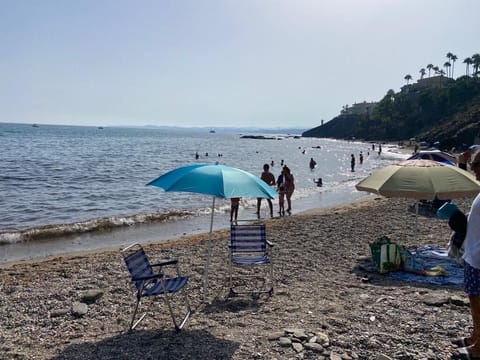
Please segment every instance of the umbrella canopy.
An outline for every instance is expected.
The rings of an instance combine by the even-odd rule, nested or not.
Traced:
[[[455,156],[452,155],[446,152],[445,152],[438,150],[424,150],[417,152],[408,158],[407,160],[420,159],[431,160],[444,163],[450,165],[454,165],[456,164],[456,160]]]
[[[215,197],[223,198],[242,197],[264,198],[273,199],[278,193],[266,183],[258,177],[250,173],[240,169],[222,165],[214,164],[196,164],[175,169],[164,174],[148,183],[147,185],[157,186],[167,191],[185,192],[210,195],[213,197],[209,236],[208,241],[208,250],[207,259],[204,270],[204,302],[206,299],[206,291],[208,287],[208,272],[210,259],[212,255],[211,238],[212,234],[215,203]]]
[[[432,200],[436,199],[444,200],[469,196],[473,196],[480,192],[480,184],[473,175],[457,167],[430,160],[406,160],[395,164],[389,165],[376,171],[356,185],[357,190],[370,192],[388,197],[409,198],[417,199],[416,206],[414,238],[417,239],[418,227],[417,221],[418,215],[418,200]]]
[[[159,187],[167,191],[189,192],[193,193],[210,195],[221,198],[244,197],[253,197],[273,199],[278,193],[258,177],[250,173],[240,169],[223,165],[203,164],[196,164],[175,169],[164,174],[147,184]]]
[[[436,198],[443,200],[469,196],[473,196],[480,192],[480,184],[473,175],[468,172],[457,167],[430,160],[406,160],[395,164],[389,165],[376,171],[356,185],[357,190],[370,192],[388,197],[398,197],[429,200],[433,200]]]

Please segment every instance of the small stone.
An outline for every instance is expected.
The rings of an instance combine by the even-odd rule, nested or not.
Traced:
[[[80,300],[82,303],[91,304],[95,303],[104,293],[102,290],[98,289],[90,289],[83,294],[82,293],[81,300]]]
[[[304,345],[305,349],[313,351],[317,353],[319,353],[323,352],[324,349],[323,346],[317,343],[311,343],[309,342]]]
[[[82,317],[87,314],[88,310],[88,306],[85,303],[75,302],[72,307],[72,314],[76,317]]]
[[[456,295],[454,295],[450,297],[450,303],[457,306],[469,306],[469,302],[467,298],[458,296]]]
[[[430,294],[426,296],[425,296],[423,300],[423,302],[425,305],[432,306],[441,306],[449,303],[450,301],[449,297],[434,295]]]
[[[278,340],[280,337],[284,336],[284,332],[280,332],[281,331],[277,332],[273,332],[267,335],[267,339],[270,341]]]
[[[70,311],[70,309],[63,308],[65,309],[60,309],[52,310],[50,314],[51,319],[52,318],[59,317],[67,315]]]
[[[377,355],[376,360],[391,360],[393,359],[384,354],[380,353],[378,354]]]
[[[298,342],[294,342],[293,344],[292,342],[292,346],[294,350],[298,353],[302,352],[303,350],[304,349],[302,344]]]
[[[330,341],[328,335],[322,332],[317,332],[316,335],[317,339],[316,342],[324,346],[325,346],[330,343]]]
[[[293,333],[293,336],[301,340],[301,341],[309,339],[308,338],[308,337],[305,332],[304,330],[298,330]]]
[[[298,332],[302,332],[306,331],[304,329],[296,328],[286,328],[283,330],[287,333],[293,334],[294,333]]]
[[[330,360],[342,360],[341,356],[335,353],[336,352],[331,352],[330,355]]]
[[[290,347],[292,343],[292,342],[289,338],[285,337],[281,337],[280,336],[279,341],[280,346],[285,347]]]

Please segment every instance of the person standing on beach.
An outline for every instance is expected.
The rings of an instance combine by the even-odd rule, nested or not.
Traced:
[[[355,158],[354,154],[351,154],[351,172],[354,172],[355,170]]]
[[[291,214],[291,198],[295,188],[294,182],[294,178],[289,168],[285,165],[283,168],[282,172],[283,174],[285,187],[287,203],[287,210],[286,210],[288,214]]]
[[[469,298],[471,314],[473,323],[473,330],[470,336],[466,338],[461,338],[451,341],[460,347],[458,357],[463,359],[476,359],[480,358],[480,193],[473,201],[467,222],[467,230],[464,242],[464,253],[463,257],[464,263],[464,289]],[[471,164],[471,168],[475,175],[476,179],[480,181],[480,150],[474,154]]]
[[[271,186],[274,186],[276,182],[275,179],[274,175],[269,171],[269,167],[270,168],[268,164],[264,164],[263,167],[263,171],[260,177],[266,183]],[[273,204],[271,200],[272,199],[266,199],[268,203],[270,211],[270,216],[273,217]],[[262,198],[257,198],[257,210],[256,214],[260,216],[260,212],[261,202]]]
[[[359,162],[361,166],[363,163],[363,154],[361,150],[359,156]]]
[[[279,215],[281,216],[285,216],[285,209],[284,205],[286,192],[285,189],[285,185],[282,183],[278,188],[279,198],[278,196],[279,204]]]
[[[317,164],[313,158],[311,158],[310,161],[309,166],[312,171],[313,171],[316,165]]]
[[[458,167],[464,170],[467,170],[467,165],[471,158],[471,155],[468,149],[459,155],[458,162]]]
[[[231,198],[231,204],[230,219],[230,223],[234,223],[233,222],[237,223],[238,211],[239,209],[240,197],[233,197],[235,198]]]

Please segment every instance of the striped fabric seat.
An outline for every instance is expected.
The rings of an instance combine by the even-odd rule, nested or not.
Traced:
[[[236,292],[233,285],[233,267],[238,266],[248,267],[249,266],[268,265],[268,268],[270,276],[264,276],[265,280],[269,278],[271,286],[270,288],[251,292],[273,292],[273,267],[268,248],[274,245],[267,240],[266,232],[266,228],[265,224],[247,225],[237,225],[231,224],[230,253],[230,293],[232,294]],[[250,280],[249,284],[254,283]]]
[[[141,248],[125,258],[125,262],[135,284],[138,290],[141,290],[141,296],[153,296],[163,294],[167,289],[167,292],[172,293],[179,291],[188,283],[188,277],[180,277],[164,279],[162,282],[163,274],[161,273],[154,273],[147,256],[143,248]],[[135,280],[138,279],[144,279],[147,278],[147,280]]]
[[[129,246],[121,251],[126,265],[130,273],[132,282],[134,283],[137,290],[137,301],[129,330],[134,329],[141,320],[145,317],[146,313],[141,316],[140,319],[135,322],[137,312],[141,299],[145,297],[161,296],[168,308],[176,330],[179,331],[185,324],[191,312],[185,292],[184,299],[187,307],[187,311],[180,323],[177,322],[169,299],[171,295],[180,291],[188,284],[188,277],[181,276],[179,270],[177,260],[168,260],[152,265],[149,260],[143,248],[138,244],[134,244]],[[173,277],[168,277],[163,271],[164,267],[175,264],[177,276]],[[158,271],[154,271],[155,267]]]

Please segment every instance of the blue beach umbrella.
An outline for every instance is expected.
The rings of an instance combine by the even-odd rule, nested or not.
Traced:
[[[222,198],[244,197],[273,199],[278,193],[266,183],[258,177],[250,173],[240,169],[223,165],[215,164],[196,164],[177,168],[168,172],[153,180],[147,184],[161,188],[168,192],[187,192],[191,193],[211,195],[213,198],[212,206],[207,259],[204,272],[204,301],[206,294],[206,290],[208,286],[208,270],[211,254],[211,238],[213,227],[213,222],[215,202],[215,197]]]
[[[426,150],[424,151],[420,151],[414,154],[407,159],[408,160],[431,160],[447,164],[448,165],[456,165],[456,157],[448,153],[438,150]]]

